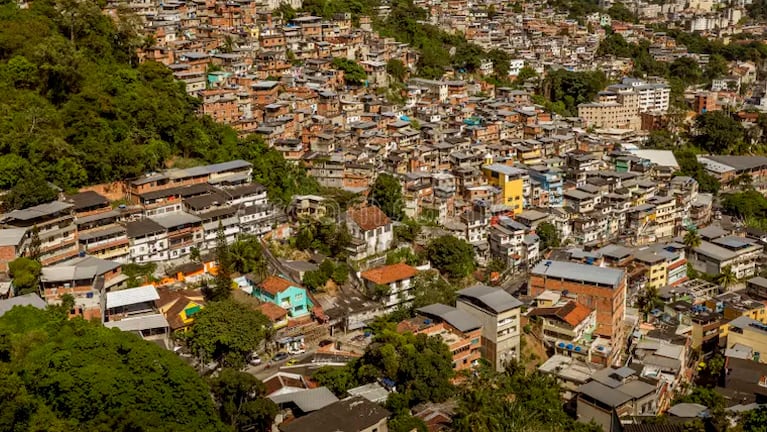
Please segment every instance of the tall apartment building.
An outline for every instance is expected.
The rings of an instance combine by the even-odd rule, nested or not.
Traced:
[[[607,87],[610,90],[615,90],[630,89],[639,95],[639,112],[656,111],[664,112],[668,111],[670,102],[670,86],[660,83],[648,83],[639,79],[627,77],[623,79],[622,83]]]
[[[626,292],[626,276],[624,270],[569,262],[545,260],[541,262],[532,269],[529,282],[529,295],[537,296],[547,290],[561,292],[576,297],[577,302],[597,312],[597,325],[596,334],[611,340],[613,344],[613,358],[619,354],[620,349],[619,345],[622,338],[622,326],[625,314]]]
[[[625,91],[615,92],[609,91],[600,93],[597,102],[580,104],[578,107],[578,115],[588,127],[605,128],[631,129],[637,130],[641,128],[641,118],[639,115],[639,95],[631,90],[623,90]]]
[[[502,289],[479,284],[459,291],[456,306],[458,310],[468,312],[482,323],[482,356],[493,365],[497,371],[503,371],[507,362],[518,358],[520,354],[520,328],[521,302]]]
[[[657,112],[664,113],[668,111],[670,102],[670,88],[667,84],[655,83],[648,83],[644,81],[632,78],[625,78],[622,83],[610,86],[604,91],[599,94],[596,102],[578,105],[579,115],[587,125],[602,128],[623,128],[636,130],[641,128],[641,118],[640,113],[649,112]]]

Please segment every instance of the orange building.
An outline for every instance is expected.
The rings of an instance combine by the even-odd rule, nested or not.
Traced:
[[[425,334],[429,336],[439,336],[448,347],[452,354],[453,359],[452,364],[454,370],[459,371],[472,368],[476,366],[481,356],[482,323],[467,312],[442,304],[437,303],[417,309],[417,317],[398,323],[397,331],[401,333],[409,331],[415,334]]]

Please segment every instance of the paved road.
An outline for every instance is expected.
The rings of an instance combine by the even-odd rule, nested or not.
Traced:
[[[298,363],[310,362],[314,355],[315,350],[311,350],[303,354],[296,356],[291,356],[280,362],[273,362],[275,361],[267,362],[264,358],[264,362],[260,365],[256,366],[249,365],[244,371],[251,374],[261,380],[265,379],[279,371],[280,367],[284,366],[289,360],[294,359],[298,360]],[[270,367],[266,367],[268,363]]]

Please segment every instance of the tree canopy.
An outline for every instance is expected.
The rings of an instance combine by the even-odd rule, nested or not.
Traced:
[[[348,84],[357,85],[361,85],[365,83],[367,79],[367,75],[362,66],[353,60],[337,57],[332,60],[332,66],[344,72],[344,81]]]
[[[547,249],[555,247],[559,247],[561,240],[559,232],[555,226],[549,222],[542,222],[536,229],[536,233],[540,239],[542,248]]]
[[[191,351],[203,361],[214,361],[233,367],[238,367],[244,364],[249,354],[258,348],[265,335],[269,321],[263,314],[233,300],[226,300],[210,303],[195,315],[195,323],[190,332],[186,337],[186,341]]]
[[[266,186],[272,199],[288,202],[293,193],[317,193],[317,183],[306,175],[301,168],[287,163],[277,151],[269,149],[259,137],[239,140],[234,129],[197,114],[199,100],[190,96],[165,65],[149,61],[138,63],[136,50],[143,42],[137,30],[140,24],[127,15],[114,18],[102,13],[96,2],[37,0],[22,10],[13,2],[0,3],[0,87],[4,96],[0,102],[0,127],[4,132],[0,138],[1,189],[13,188],[3,199],[6,209],[22,208],[54,199],[56,192],[47,181],[67,191],[88,184],[132,178],[149,171],[165,168],[168,162],[181,156],[192,163],[217,163],[240,157],[254,163],[254,179]]]
[[[4,408],[0,414],[0,430],[23,432],[28,431],[44,431],[62,432],[75,430],[154,431],[189,430],[210,431],[226,430],[216,415],[208,387],[193,369],[172,353],[133,335],[79,319],[67,320],[65,314],[18,306],[0,317],[0,399]]]
[[[265,431],[269,430],[278,412],[278,408],[271,400],[266,398],[266,388],[262,382],[252,375],[248,373],[229,368],[223,368],[218,375],[210,380],[212,393],[219,411],[219,415],[223,422],[231,426],[237,431]]]
[[[447,275],[452,278],[459,278],[467,276],[475,269],[474,255],[474,251],[472,246],[464,240],[455,237],[450,235],[446,235],[433,239],[427,247],[428,258],[436,268]]]
[[[22,295],[30,293],[37,292],[39,287],[39,279],[42,267],[40,263],[28,257],[20,257],[9,263],[9,274],[12,278],[14,287],[16,290],[16,295]]]
[[[375,182],[372,187],[368,199],[369,203],[377,206],[388,216],[394,220],[401,220],[405,214],[403,209],[404,203],[402,192],[402,187],[399,181],[393,176],[389,174],[383,173],[378,175]]]
[[[585,424],[577,422],[565,413],[560,397],[561,390],[555,379],[538,371],[526,373],[523,366],[511,363],[504,372],[500,373],[484,368],[459,392],[457,409],[453,422],[453,430],[460,432],[468,431],[477,432],[508,431],[535,432],[563,431],[594,432],[601,431],[600,427],[594,424]]]
[[[324,368],[317,372],[314,377],[318,382],[340,395],[351,387],[385,378],[392,380],[397,386],[397,397],[402,398],[399,402],[402,406],[411,407],[419,403],[428,401],[439,402],[447,400],[452,394],[454,389],[451,383],[454,373],[452,366],[452,354],[439,336],[414,335],[409,333],[400,334],[390,327],[385,329],[375,336],[373,341],[368,347],[362,357],[348,364],[343,368]]]

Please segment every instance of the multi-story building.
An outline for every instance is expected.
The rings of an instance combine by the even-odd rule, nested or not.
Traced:
[[[590,127],[603,128],[607,129],[611,128],[639,130],[641,127],[641,118],[639,114],[639,95],[631,90],[624,90],[616,92],[604,92],[600,93],[598,102],[586,103],[578,105],[578,116]]]
[[[469,313],[482,323],[482,337],[481,344],[483,357],[498,371],[504,370],[506,363],[519,358],[521,354],[520,347],[520,320],[522,303],[502,289],[479,284],[459,291],[456,308]]]
[[[383,252],[391,248],[394,239],[392,222],[381,209],[376,206],[372,205],[359,208],[349,209],[346,215],[347,225],[353,237],[364,242],[364,254],[369,255]]]
[[[21,210],[16,210],[0,216],[0,227],[5,228],[22,228],[27,230],[31,242],[36,236],[39,242],[37,253],[40,261],[44,265],[55,264],[77,256],[79,252],[78,246],[77,229],[75,222],[74,205],[60,201],[54,201]],[[30,253],[30,248],[27,248],[26,253]]]
[[[478,319],[466,311],[438,303],[417,309],[417,317],[401,322],[397,328],[398,332],[410,331],[415,334],[425,334],[429,336],[439,336],[448,347],[452,355],[452,366],[455,371],[470,369],[476,366],[481,356],[481,344],[482,324]]]
[[[486,179],[489,184],[501,190],[501,195],[502,200],[501,204],[508,206],[516,214],[521,213],[524,209],[524,191],[525,181],[529,179],[526,171],[509,165],[497,164],[491,164],[482,167]]]
[[[307,290],[283,278],[276,276],[269,276],[262,282],[254,287],[253,295],[262,301],[274,304],[287,311],[290,318],[294,319],[309,315],[312,311],[314,305]]]
[[[755,275],[757,261],[763,249],[762,245],[748,239],[734,236],[726,236],[707,241],[703,240],[700,245],[696,247],[691,251],[689,259],[695,270],[712,275],[720,274],[724,268],[728,266],[738,279]]]
[[[600,336],[609,339],[614,346],[610,358],[616,358],[620,350],[620,344],[623,339],[623,322],[625,315],[626,291],[626,276],[624,270],[569,262],[544,260],[532,269],[529,282],[528,295],[536,296],[547,290],[552,291],[565,292],[576,297],[577,302],[591,309],[595,309],[597,316],[597,328],[595,333]],[[604,349],[610,348],[605,345]]]
[[[413,287],[412,281],[414,277],[418,272],[415,268],[403,263],[399,263],[375,268],[362,272],[360,276],[365,281],[367,290],[372,297],[380,299],[385,307],[390,310],[397,308],[398,306],[408,304],[413,298],[411,291]]]
[[[121,267],[119,263],[88,256],[78,257],[58,265],[42,267],[40,283],[42,297],[50,304],[56,304],[60,302],[61,296],[68,294],[73,296],[75,303],[70,315],[75,316],[82,316],[85,320],[101,319],[101,297],[105,291],[118,288],[125,283],[126,278],[121,272]]]

